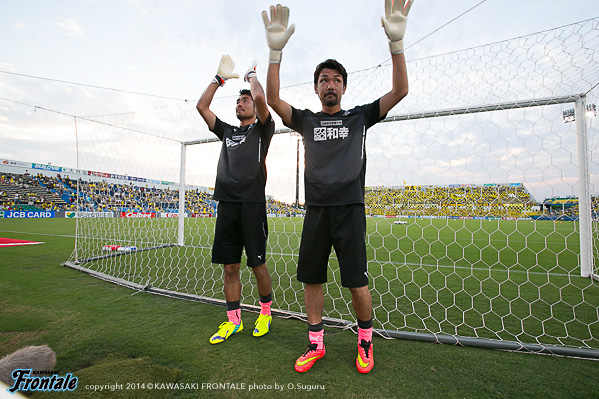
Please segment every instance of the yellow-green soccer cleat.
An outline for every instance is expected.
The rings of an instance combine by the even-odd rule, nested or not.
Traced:
[[[253,332],[253,336],[258,337],[262,336],[266,334],[270,331],[270,325],[272,320],[272,316],[270,315],[266,315],[260,314],[258,318],[255,323],[255,328]]]
[[[209,340],[211,344],[217,344],[223,342],[230,337],[230,336],[243,330],[243,323],[241,320],[239,325],[236,325],[231,322],[225,322],[220,325],[218,332],[213,335]]]

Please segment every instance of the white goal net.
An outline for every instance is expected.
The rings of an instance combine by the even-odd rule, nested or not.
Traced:
[[[381,335],[463,343],[474,341],[516,345],[509,348],[558,353],[564,348],[599,356],[599,288],[597,284],[599,171],[596,106],[599,92],[599,20],[594,19],[552,30],[457,52],[408,61],[410,94],[380,123],[367,131],[367,242],[375,327]],[[215,211],[212,193],[220,147],[191,103],[122,114],[77,119],[79,184],[76,249],[66,264],[131,287],[174,296],[223,303],[222,266],[210,264]],[[280,314],[304,317],[303,291],[295,276],[303,210],[295,205],[303,202],[303,149],[298,137],[275,118],[278,127],[267,157],[269,232],[267,264],[273,280],[273,306]],[[349,75],[344,109],[373,101],[390,89],[391,65],[383,65]],[[331,254],[329,280],[325,287],[325,314],[329,321],[350,327],[354,320],[349,293],[341,288],[336,257]],[[281,89],[281,97],[297,108],[320,109],[311,83]],[[259,298],[251,272],[242,267],[242,304],[247,308],[257,307]],[[217,98],[211,107],[220,118],[234,124],[233,98]]]

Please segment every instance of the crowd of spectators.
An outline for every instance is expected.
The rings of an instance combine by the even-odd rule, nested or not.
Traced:
[[[409,186],[394,188],[381,187],[367,189],[365,197],[367,215],[407,215],[439,217],[520,217],[533,212],[533,208],[539,208],[537,204],[523,185],[506,185],[490,185],[478,186],[474,185],[454,186]]]
[[[27,171],[23,174],[17,174],[3,173],[0,177],[0,210],[29,210],[52,211],[67,210],[68,204],[63,196],[65,189],[60,176],[52,179],[41,174],[33,175],[29,174]]]
[[[179,207],[179,190],[174,190],[169,187],[161,188],[142,186],[133,183],[123,184],[115,184],[105,180],[95,181],[79,180],[79,199],[77,199],[77,181],[72,180],[68,177],[52,177],[39,174],[33,177],[27,173],[21,175],[4,173],[1,177],[0,186],[0,210],[46,210],[63,211],[114,212],[177,212]],[[217,203],[209,192],[200,189],[186,190],[185,196],[186,212],[193,214],[216,214]],[[267,202],[267,214],[288,215],[298,213],[297,209],[293,206],[270,198]]]
[[[266,203],[267,210],[267,214],[282,215],[297,215],[306,213],[303,208],[302,208],[269,198]]]
[[[565,207],[555,206],[555,199],[545,199],[546,205],[537,203],[522,184],[494,184],[489,185],[375,187],[366,189],[365,202],[367,215],[407,215],[431,217],[500,217],[517,218],[541,212],[548,213],[562,212],[570,215],[578,215],[578,203],[571,197]],[[52,177],[41,174],[33,175],[27,173],[21,174],[3,173],[0,178],[0,210],[88,211],[95,212],[178,212],[179,191],[175,189],[142,186],[133,183],[119,184],[103,181],[79,180],[79,198],[77,198],[77,181],[59,175]],[[216,214],[217,203],[209,192],[200,189],[186,190],[186,212],[193,214]],[[301,208],[268,197],[266,205],[268,215],[296,215],[305,213]],[[599,201],[593,200],[593,204],[596,209]]]

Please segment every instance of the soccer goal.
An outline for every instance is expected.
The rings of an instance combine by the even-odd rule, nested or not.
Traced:
[[[599,358],[599,297],[598,272],[599,142],[596,111],[599,77],[599,20],[593,19],[560,28],[461,51],[408,61],[410,93],[383,121],[369,130],[367,140],[368,169],[366,177],[367,243],[375,328],[380,336],[595,358]],[[220,146],[198,115],[193,104],[178,104],[124,114],[76,119],[79,166],[77,237],[72,257],[64,264],[134,289],[223,305],[222,266],[211,264],[210,253],[214,228],[215,204],[211,196]],[[269,260],[276,314],[304,318],[303,291],[295,276],[303,210],[303,151],[299,136],[278,124],[267,159],[268,172]],[[377,99],[390,88],[391,65],[384,65],[350,74],[342,106],[346,109]],[[336,257],[331,253],[329,278],[325,288],[325,322],[354,329],[350,294],[341,288]],[[310,83],[282,88],[280,97],[297,107],[319,109]],[[259,298],[250,272],[242,267],[242,303],[245,309],[257,310]],[[233,98],[219,98],[212,103],[216,115],[234,124]]]

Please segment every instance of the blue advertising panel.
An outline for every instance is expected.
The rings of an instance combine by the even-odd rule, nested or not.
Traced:
[[[55,218],[55,211],[3,211],[3,218]]]

